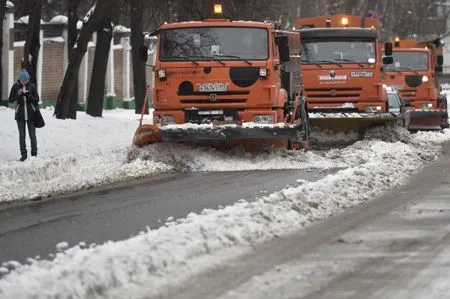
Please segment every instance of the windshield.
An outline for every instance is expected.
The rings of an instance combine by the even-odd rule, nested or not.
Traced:
[[[368,39],[350,39],[346,38],[345,40],[340,39],[314,40],[308,40],[302,41],[302,62],[306,64],[325,63],[336,63],[340,64],[347,63],[370,63],[375,63],[376,55],[375,41]]]
[[[394,63],[384,66],[384,71],[406,71],[410,70],[415,71],[428,71],[428,54],[424,52],[416,52],[406,51],[404,52],[393,52],[393,59]]]
[[[251,60],[264,60],[268,59],[268,31],[263,28],[231,27],[196,27],[192,28],[180,28],[163,30],[160,36],[161,40],[160,45],[160,61],[210,60],[213,59],[226,60],[234,60],[238,59]]]

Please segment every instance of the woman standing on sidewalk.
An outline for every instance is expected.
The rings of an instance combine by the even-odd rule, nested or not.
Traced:
[[[19,73],[19,80],[12,86],[9,97],[9,103],[15,105],[15,119],[17,122],[19,133],[20,148],[21,156],[20,161],[24,161],[27,159],[26,138],[26,126],[28,127],[28,131],[31,143],[31,156],[37,156],[37,147],[36,130],[34,122],[34,119],[36,108],[39,102],[39,98],[36,87],[33,83],[29,82],[29,73],[23,68]]]

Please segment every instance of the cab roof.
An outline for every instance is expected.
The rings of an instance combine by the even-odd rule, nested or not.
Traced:
[[[181,28],[204,27],[239,27],[260,28],[273,29],[275,28],[274,24],[270,23],[263,22],[245,21],[233,21],[226,19],[206,19],[208,20],[200,21],[182,22],[170,23],[161,25],[160,29],[170,29]]]
[[[325,38],[347,38],[351,37],[360,38],[377,38],[379,33],[375,30],[366,28],[338,28],[313,28],[301,29],[297,30],[301,33],[301,39]]]
[[[393,52],[421,52],[428,53],[431,51],[427,48],[400,48],[394,47],[393,50]]]
[[[362,16],[357,16],[342,14],[336,14],[338,15],[320,16],[313,17],[307,18],[300,18],[295,21],[295,29],[308,28],[327,28],[327,20],[329,23],[329,27],[334,28],[373,28],[377,30],[381,27],[380,26],[378,19],[372,18],[364,18],[364,22]],[[344,26],[341,21],[345,18],[347,22]]]

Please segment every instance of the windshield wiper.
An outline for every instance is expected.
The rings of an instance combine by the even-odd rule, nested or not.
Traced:
[[[178,56],[164,56],[163,59],[173,59],[177,61],[187,61],[191,62],[196,65],[199,65],[199,63],[196,59],[202,60],[203,59],[209,60],[216,61],[223,65],[227,65],[226,64],[218,59],[215,58],[210,56],[202,56],[197,55],[197,56],[180,57]],[[189,59],[192,58],[194,59]]]
[[[349,59],[347,59],[341,58],[343,59],[337,58],[339,59],[335,59],[335,60],[347,62],[351,62],[355,64],[357,64],[362,67],[364,67],[364,64],[360,63],[362,62],[357,62],[353,60]]]
[[[343,67],[342,65],[334,61],[328,60],[313,60],[315,61],[311,61],[308,63],[320,65],[321,64],[335,64],[339,66],[339,67]]]
[[[407,67],[399,67],[401,68],[396,68],[397,71],[402,72],[402,70],[405,71],[411,71],[417,74],[418,76],[419,74],[420,73],[416,70],[411,69],[413,68]]]
[[[195,56],[189,56],[192,57],[199,58],[201,61],[202,59],[215,61],[223,65],[227,65],[224,62],[212,56],[204,56],[199,55]]]
[[[247,63],[247,64],[252,65],[252,63],[246,59],[243,58],[239,56],[233,55],[214,55],[217,57],[222,57],[233,58],[237,59],[242,60]]]
[[[187,61],[191,62],[196,65],[200,65],[199,64],[197,61],[189,59],[189,57],[172,56],[164,56],[161,58],[165,59],[169,59],[179,61]]]

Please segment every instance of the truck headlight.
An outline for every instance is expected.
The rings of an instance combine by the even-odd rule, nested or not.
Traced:
[[[275,116],[273,115],[254,115],[253,117],[253,121],[254,123],[267,124],[273,124],[275,121]]]
[[[380,112],[382,108],[381,106],[369,106],[365,107],[365,112],[369,113],[373,113]]]
[[[156,117],[155,116],[156,123],[162,125],[175,124],[174,116],[170,115],[160,115]]]
[[[430,103],[426,104],[422,104],[419,106],[423,109],[433,108],[432,107],[434,106]]]
[[[429,81],[429,77],[425,75],[422,77],[422,82],[428,82]]]
[[[259,72],[259,76],[262,78],[266,78],[268,75],[268,69],[266,68],[260,68]]]
[[[164,80],[166,77],[166,71],[162,69],[160,69],[159,71],[158,69],[157,75],[158,73],[158,78],[162,80]]]

